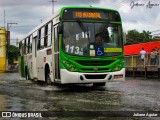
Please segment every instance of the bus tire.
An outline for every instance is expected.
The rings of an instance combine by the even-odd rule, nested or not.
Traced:
[[[94,87],[105,86],[106,83],[104,82],[102,83],[93,83],[93,85]]]
[[[47,85],[51,84],[50,71],[49,67],[50,66],[46,65],[45,70],[45,84]]]

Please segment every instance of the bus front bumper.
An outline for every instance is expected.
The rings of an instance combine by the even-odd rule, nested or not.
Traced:
[[[81,83],[79,84],[88,83],[100,83],[114,81],[125,81],[125,68],[122,69],[122,70],[114,72],[98,73],[88,73],[72,72],[68,71],[65,69],[61,69],[61,84],[76,83]]]

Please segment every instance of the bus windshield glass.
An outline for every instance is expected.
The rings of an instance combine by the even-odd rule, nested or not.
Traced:
[[[72,55],[81,56],[94,57],[98,57],[113,56],[118,55],[122,53],[122,30],[121,25],[117,24],[113,24],[101,23],[91,23],[79,21],[74,21],[76,22],[64,22],[63,38],[63,51],[68,54]]]

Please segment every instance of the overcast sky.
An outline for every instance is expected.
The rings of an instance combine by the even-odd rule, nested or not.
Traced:
[[[61,8],[61,7],[71,5],[88,6],[90,5],[98,7],[111,8],[115,9],[119,11],[122,18],[124,32],[126,32],[129,30],[136,29],[140,32],[143,30],[149,31],[158,31],[151,33],[154,34],[160,33],[160,31],[156,30],[160,30],[160,0],[56,0],[54,10],[55,12]],[[11,34],[11,42],[15,42],[14,38],[15,39],[18,38],[22,38],[22,36],[26,34],[35,27],[43,21],[52,15],[52,5],[51,0],[0,0],[0,27],[4,26],[4,10],[5,12],[5,23],[18,23],[18,25],[14,25],[10,28]],[[153,5],[157,5],[152,7],[151,7],[151,3]],[[138,6],[135,6],[136,3],[138,3]]]

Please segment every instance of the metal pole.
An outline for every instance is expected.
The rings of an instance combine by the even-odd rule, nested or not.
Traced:
[[[4,28],[5,26],[5,9],[4,11]]]
[[[54,2],[58,2],[56,1],[52,0],[48,2],[52,2],[52,14],[54,14]]]
[[[7,22],[7,31],[5,32],[7,32],[6,36],[7,34],[6,39],[6,70],[8,70],[8,51],[9,47],[8,42],[8,34],[9,24]]]
[[[9,31],[9,23],[7,23],[7,31],[6,42],[7,46],[5,47],[7,47],[6,52],[7,64],[8,66],[8,54],[9,44],[8,46],[9,42],[8,44],[9,38],[8,37],[9,33],[8,35]]]

